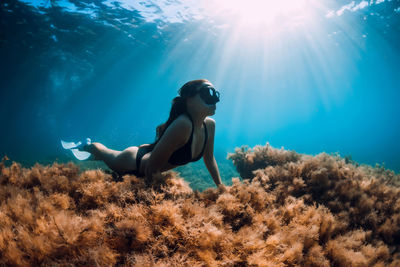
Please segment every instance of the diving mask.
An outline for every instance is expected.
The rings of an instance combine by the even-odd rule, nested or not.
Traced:
[[[205,86],[198,90],[199,95],[202,99],[207,105],[213,105],[220,101],[220,93],[210,86]]]

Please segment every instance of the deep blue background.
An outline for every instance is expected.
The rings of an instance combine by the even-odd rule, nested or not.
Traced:
[[[385,2],[352,12],[346,11],[340,16],[326,17],[326,12],[316,12],[314,22],[305,29],[284,29],[274,35],[261,29],[253,32],[241,32],[233,25],[218,27],[224,21],[206,19],[188,20],[172,23],[160,20],[149,21],[141,11],[111,7],[97,0],[91,7],[97,15],[65,9],[60,1],[33,1],[35,5],[9,0],[1,1],[0,66],[0,153],[25,164],[72,159],[60,148],[59,139],[76,140],[89,137],[116,149],[153,141],[156,126],[167,119],[171,101],[182,84],[191,79],[208,78],[222,94],[214,118],[217,122],[215,145],[218,160],[224,163],[227,153],[242,145],[252,146],[268,142],[273,146],[310,154],[339,152],[341,156],[350,155],[356,161],[373,165],[380,163],[393,170],[400,172],[399,140],[400,132],[400,82],[399,78],[400,46],[400,24],[399,1]],[[329,9],[338,10],[350,1],[326,1]],[[92,1],[70,1],[78,8],[87,10]]]

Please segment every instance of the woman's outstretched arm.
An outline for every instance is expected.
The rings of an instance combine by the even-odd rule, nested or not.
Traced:
[[[217,163],[214,156],[214,147],[215,125],[215,121],[208,117],[206,123],[209,136],[204,153],[203,158],[205,164],[215,184],[219,187],[223,185],[221,179]]]

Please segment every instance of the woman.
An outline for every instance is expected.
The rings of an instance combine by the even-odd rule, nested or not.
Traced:
[[[216,104],[219,100],[219,93],[207,79],[189,81],[179,89],[179,95],[173,99],[170,114],[168,120],[163,124],[157,127],[157,140],[152,144],[147,144],[137,147],[135,146],[129,147],[122,151],[111,150],[100,143],[91,143],[90,139],[76,147],[71,149],[90,152],[92,159],[104,161],[108,167],[119,174],[133,174],[137,176],[145,176],[150,182],[155,174],[198,160],[202,157],[209,172],[217,186],[223,185],[222,184],[217,164],[213,154],[214,146],[215,121],[208,117],[215,114]]]

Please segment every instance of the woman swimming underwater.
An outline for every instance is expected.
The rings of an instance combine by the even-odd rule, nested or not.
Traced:
[[[221,179],[216,161],[214,157],[214,145],[215,121],[207,116],[215,115],[216,105],[219,100],[219,93],[208,80],[202,79],[187,82],[179,89],[179,95],[173,99],[170,114],[168,120],[163,124],[157,127],[157,136],[156,141],[152,144],[145,144],[138,147],[136,146],[129,147],[122,151],[118,151],[110,149],[100,143],[95,142],[91,143],[90,138],[74,147],[62,141],[64,147],[72,150],[78,159],[83,159],[78,157],[79,151],[85,151],[91,159],[104,161],[107,166],[120,175],[127,174],[133,174],[140,177],[145,177],[148,181],[152,180],[155,174],[198,160],[202,157],[209,172],[217,186],[222,185]]]

